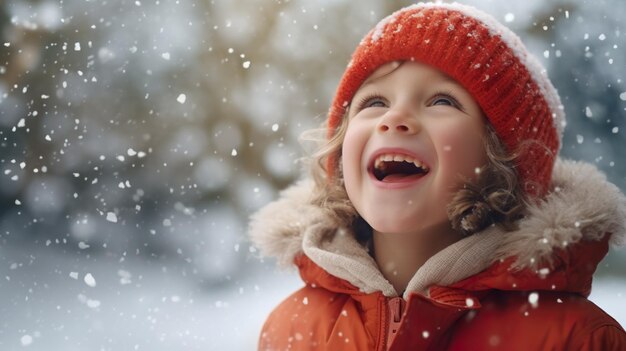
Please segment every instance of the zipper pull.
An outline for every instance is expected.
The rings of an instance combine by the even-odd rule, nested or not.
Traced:
[[[404,306],[405,302],[402,297],[394,297],[389,300],[387,305],[388,307],[388,317],[387,340],[386,342],[387,350],[389,349],[399,329],[401,323]]]

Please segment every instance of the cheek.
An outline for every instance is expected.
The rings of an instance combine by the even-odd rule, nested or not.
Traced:
[[[353,137],[349,129],[346,134],[342,143],[342,147],[341,164],[344,181],[344,185],[350,197],[351,187],[355,182],[355,164],[354,160],[356,151],[355,150]]]
[[[344,176],[349,175],[355,175],[360,172],[361,164],[361,159],[366,141],[362,132],[356,127],[348,127],[342,143],[342,164]]]
[[[344,185],[349,198],[355,207],[359,208],[360,201],[364,179],[362,160],[364,150],[368,140],[367,135],[360,126],[356,124],[348,127],[342,143],[342,153],[341,162],[343,175]]]
[[[484,134],[471,126],[466,127],[442,129],[439,134],[439,141],[437,146],[442,164],[441,166],[450,167],[454,168],[454,173],[459,173],[465,176],[471,176],[475,173],[475,169],[486,164],[487,160],[486,154],[484,148]]]

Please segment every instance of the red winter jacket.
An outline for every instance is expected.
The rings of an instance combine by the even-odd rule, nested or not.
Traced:
[[[271,314],[262,329],[259,344],[259,350],[626,350],[626,333],[616,321],[586,298],[590,292],[593,271],[608,251],[609,242],[622,243],[626,230],[626,201],[623,195],[594,168],[586,164],[558,161],[553,178],[553,191],[544,201],[529,209],[529,215],[520,221],[519,230],[505,233],[495,227],[462,240],[434,256],[417,273],[404,296],[398,296],[382,276],[365,250],[346,229],[338,229],[325,211],[308,203],[310,184],[300,184],[284,192],[281,199],[269,205],[254,216],[251,225],[251,238],[265,254],[277,256],[280,263],[295,262],[306,285],[282,302]]]

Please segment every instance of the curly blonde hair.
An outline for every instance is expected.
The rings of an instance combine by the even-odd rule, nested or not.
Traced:
[[[478,232],[491,225],[497,224],[508,231],[516,229],[516,221],[523,217],[526,206],[525,196],[515,169],[515,154],[508,153],[490,123],[486,122],[486,130],[484,142],[488,163],[481,168],[475,180],[464,179],[464,185],[454,196],[447,209],[452,228],[467,236]],[[317,141],[320,145],[316,152],[310,157],[310,169],[315,185],[311,203],[324,209],[340,226],[352,228],[360,241],[368,240],[371,235],[371,228],[360,216],[349,199],[344,185],[341,158],[342,143],[350,120],[345,116],[330,138],[319,138],[311,137],[315,134],[328,132],[326,128],[310,131],[304,134],[304,139]],[[328,167],[334,168],[330,173]]]

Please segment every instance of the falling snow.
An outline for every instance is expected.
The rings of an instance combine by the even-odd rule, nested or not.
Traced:
[[[231,350],[254,349],[263,320],[276,305],[302,284],[295,273],[276,273],[270,260],[258,261],[259,252],[245,240],[248,215],[277,196],[279,188],[302,176],[300,133],[322,125],[332,94],[354,43],[383,15],[380,3],[366,1],[355,5],[343,0],[334,5],[298,0],[266,3],[262,8],[237,6],[237,2],[134,1],[80,1],[66,2],[7,0],[0,3],[0,15],[7,20],[0,36],[0,191],[5,206],[0,221],[0,269],[5,314],[12,322],[0,328],[0,349],[108,349],[168,350],[180,348]],[[604,4],[581,2],[574,13],[538,2],[500,3],[482,0],[475,2],[518,31],[524,41],[533,32],[533,54],[545,63],[562,96],[568,121],[561,152],[567,157],[595,162],[620,188],[625,189],[624,135],[626,35],[619,30],[625,2],[612,0]],[[591,298],[624,324],[626,286],[601,275],[595,282]],[[601,274],[623,275],[623,265],[600,266]],[[541,304],[540,295],[530,295],[528,305]],[[293,338],[303,341],[308,334],[299,331]],[[443,146],[445,152],[457,152],[451,146]],[[433,334],[417,330],[426,339]],[[626,256],[615,251],[617,261]],[[300,303],[311,307],[308,297]],[[467,299],[469,308],[478,301]],[[541,277],[551,272],[539,269]]]
[[[92,274],[91,273],[87,273],[84,277],[84,282],[90,287],[95,287],[96,285],[96,281]]]
[[[117,216],[116,214],[112,212],[108,212],[106,216],[106,220],[113,223],[117,223]]]
[[[528,299],[529,302],[533,308],[536,308],[538,305],[539,299],[539,295],[537,292],[533,292],[529,294]]]
[[[20,339],[21,345],[24,346],[28,346],[32,344],[33,343],[33,339],[32,336],[28,335],[23,335]]]

